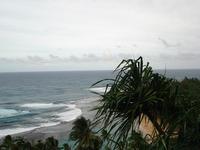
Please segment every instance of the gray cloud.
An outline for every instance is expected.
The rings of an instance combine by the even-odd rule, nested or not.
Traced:
[[[179,53],[169,54],[166,53],[164,55],[163,53],[159,55],[159,57],[161,60],[165,60],[172,61],[174,60],[190,62],[191,61],[198,61],[196,60],[200,59],[200,53],[188,52],[177,52]]]
[[[10,58],[0,57],[0,62],[9,63],[20,63],[25,64],[23,63],[34,64],[48,64],[71,63],[71,62],[76,63],[80,63],[97,62],[109,62],[116,61],[118,62],[122,60],[122,59],[135,58],[133,57],[137,55],[133,53],[128,53],[110,54],[104,54],[98,55],[91,53],[87,53],[89,54],[84,54],[80,56],[71,55],[67,57],[63,57],[51,54],[46,57],[36,56],[29,56],[21,58]]]
[[[8,1],[0,1],[0,52],[1,56],[0,61],[0,71],[15,70],[23,70],[24,63],[28,69],[30,63],[35,71],[41,66],[45,66],[41,70],[48,66],[55,65],[53,69],[57,68],[57,64],[67,69],[76,68],[81,68],[85,67],[90,70],[98,68],[108,68],[119,62],[124,58],[134,58],[141,54],[144,58],[148,58],[159,67],[162,67],[164,63],[169,64],[169,67],[178,67],[182,69],[183,61],[187,61],[189,66],[193,67],[195,65],[200,64],[199,54],[200,44],[200,10],[199,12],[200,0],[195,0],[191,1],[185,0],[176,0],[172,1],[160,0],[95,0],[58,0],[60,1],[50,0],[31,1],[23,0],[10,0]],[[71,65],[66,67],[66,63]]]

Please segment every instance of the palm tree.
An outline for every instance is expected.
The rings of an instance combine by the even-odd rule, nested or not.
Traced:
[[[71,148],[66,142],[63,146],[64,150],[71,150]]]
[[[170,134],[174,132],[175,128],[169,128],[169,121],[173,121],[177,113],[174,113],[176,109],[175,102],[177,91],[176,85],[174,80],[166,78],[165,76],[155,73],[153,71],[149,64],[143,65],[143,60],[141,56],[136,60],[123,60],[118,66],[115,71],[117,74],[115,79],[108,79],[102,80],[98,82],[93,85],[94,86],[106,81],[107,85],[104,94],[98,94],[102,97],[99,101],[99,105],[95,108],[97,111],[96,118],[96,122],[101,121],[103,124],[102,130],[105,129],[107,130],[109,134],[112,134],[112,139],[114,139],[119,143],[123,143],[124,150],[127,146],[127,140],[129,136],[134,134],[137,129],[140,125],[145,116],[151,121],[154,126],[154,136],[157,137],[166,134],[165,130],[170,131]],[[116,148],[118,144],[114,144],[114,148]]]
[[[36,150],[41,150],[39,149],[44,150],[45,148],[45,144],[40,140],[39,139],[35,145],[33,145],[33,149]]]
[[[59,149],[58,146],[58,139],[57,141],[54,137],[50,137],[46,139],[45,144],[45,150],[51,150],[49,149],[54,150],[58,150]]]
[[[73,124],[74,125],[70,134],[70,139],[73,141],[75,141],[75,145],[77,150],[99,150],[101,147],[102,142],[101,141],[100,137],[96,135],[95,134],[92,130],[91,126],[91,122],[90,121],[85,119],[84,117],[81,117],[76,120],[75,121]]]
[[[12,137],[9,135],[7,135],[4,139],[1,145],[0,149],[4,150],[5,148],[5,150],[11,148],[13,145],[14,144],[13,141]]]
[[[4,139],[2,144],[0,146],[0,150],[22,150],[20,149],[26,150],[30,150],[32,149],[31,144],[30,142],[24,140],[23,138],[19,137],[15,139],[14,139],[9,135],[7,135]]]

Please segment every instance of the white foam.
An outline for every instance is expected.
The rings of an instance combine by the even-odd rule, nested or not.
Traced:
[[[59,120],[67,122],[74,120],[82,114],[82,113],[81,109],[76,108],[74,109],[73,109],[69,111],[63,112],[56,115],[59,117]]]
[[[45,109],[57,107],[64,107],[67,105],[65,104],[61,104],[47,103],[29,103],[21,105],[21,107],[31,108],[36,109]]]
[[[63,122],[68,122],[74,120],[79,116],[82,114],[81,108],[80,110],[78,107],[77,109],[75,104],[62,104],[44,103],[31,103],[27,104],[23,104],[21,107],[39,108],[45,108],[58,107],[62,106],[66,107],[66,111],[64,112],[62,112],[56,115],[57,116],[59,121],[57,122],[48,122],[42,123],[38,126],[32,127],[23,127],[7,129],[0,130],[0,137],[2,137],[8,135],[16,134],[25,132],[33,130],[38,128],[45,127],[54,126],[60,124],[60,121]],[[12,111],[12,113],[17,113],[14,111]]]
[[[45,127],[54,126],[60,124],[60,122],[46,122],[48,123],[43,123],[39,126],[41,127]]]
[[[18,111],[14,109],[12,109],[0,108],[0,118],[5,118],[14,116],[21,115],[29,113],[28,111]]]
[[[71,109],[77,108],[76,107],[76,105],[74,104],[67,104],[66,106]]]
[[[95,87],[93,88],[89,88],[90,91],[101,93],[104,93],[106,89],[106,87]],[[110,87],[108,87],[107,90],[108,92],[110,89]]]
[[[70,105],[65,105],[69,108],[71,109],[64,112],[57,114],[59,120],[67,122],[74,120],[82,114],[82,113],[81,109],[75,107],[77,106],[74,104],[68,104]]]
[[[11,135],[25,132],[37,129],[38,128],[45,127],[54,126],[60,124],[60,122],[46,122],[48,123],[43,123],[38,126],[32,127],[28,127],[24,128],[22,127],[16,128],[6,129],[0,130],[0,137],[3,137],[7,135]]]
[[[2,137],[8,135],[17,134],[18,133],[30,131],[35,129],[38,127],[31,127],[27,128],[18,128],[6,129],[0,130],[0,137]]]

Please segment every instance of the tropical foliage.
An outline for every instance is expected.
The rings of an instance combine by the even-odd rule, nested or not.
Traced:
[[[175,109],[173,103],[174,105],[174,99],[176,96],[176,88],[173,83],[173,80],[167,78],[163,76],[153,72],[153,71],[149,64],[143,65],[142,56],[136,60],[123,60],[120,64],[115,71],[118,71],[117,75],[115,79],[107,80],[102,80],[101,82],[108,81],[107,87],[112,87],[104,93],[100,101],[100,105],[96,108],[97,112],[96,119],[103,122],[104,126],[101,128],[107,130],[109,134],[112,134],[112,138],[116,140],[117,143],[123,143],[123,149],[127,147],[127,143],[126,142],[131,135],[133,135],[145,116],[152,122],[155,128],[155,132],[152,136],[156,137],[165,134],[164,129],[166,129],[170,119],[174,118],[165,118],[169,116],[169,114],[174,116],[174,112],[171,113],[171,109]],[[170,112],[166,106],[171,107]],[[115,143],[115,148],[117,146]]]
[[[45,141],[38,141],[35,143],[31,143],[28,141],[24,139],[19,137],[17,138],[13,138],[9,135],[5,137],[1,145],[0,146],[0,150],[59,150],[61,149],[66,150],[70,150],[70,148],[67,143],[66,145],[65,143],[64,147],[59,147],[58,144],[58,140],[57,140],[52,137],[47,138]]]
[[[74,125],[70,134],[70,139],[77,142],[75,144],[77,150],[96,150],[100,149],[102,142],[100,137],[96,135],[95,134],[92,130],[91,126],[91,122],[83,117],[82,117],[78,119],[73,123]]]
[[[200,89],[200,82],[196,79],[186,79],[181,82],[167,78],[163,75],[154,72],[147,62],[147,64],[143,64],[143,60],[141,56],[136,60],[123,60],[116,69],[115,72],[117,73],[116,78],[102,80],[94,84],[95,86],[105,82],[107,83],[106,89],[103,94],[98,94],[102,97],[99,101],[99,104],[96,108],[97,112],[95,121],[103,123],[102,130],[107,130],[108,134],[112,135],[112,139],[116,142],[108,142],[113,149],[128,149],[131,145],[131,149],[173,149],[181,146],[190,148],[200,147],[199,142],[200,141],[199,134],[200,120],[199,116],[200,112],[200,101],[199,97]],[[138,133],[141,123],[144,122],[149,122],[153,124],[153,131],[150,135],[140,134]]]

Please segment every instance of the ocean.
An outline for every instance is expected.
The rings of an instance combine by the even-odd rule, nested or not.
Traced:
[[[42,72],[0,73],[0,137],[4,136],[8,134],[13,134],[28,131],[42,127],[45,127],[57,125],[63,122],[67,122],[71,121],[75,119],[82,114],[81,109],[76,106],[75,102],[85,99],[94,98],[97,96],[91,92],[90,88],[92,84],[102,79],[106,78],[110,78],[113,76],[112,71],[66,71],[64,72]],[[185,76],[190,77],[200,78],[200,70],[156,70],[156,72],[162,73],[169,77],[175,78],[179,80],[183,79]],[[103,87],[100,87],[95,90],[97,91],[101,91]]]

